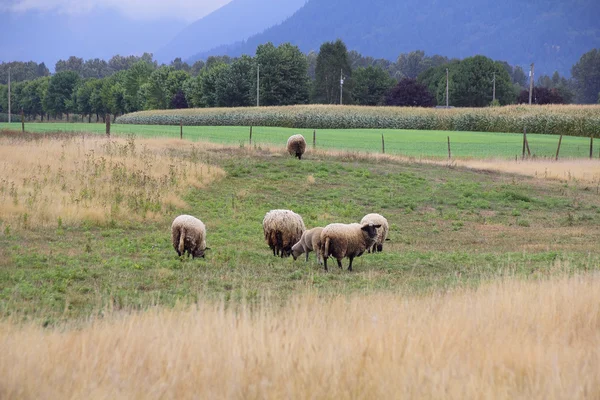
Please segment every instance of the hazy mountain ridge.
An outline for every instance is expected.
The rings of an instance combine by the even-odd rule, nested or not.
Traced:
[[[557,70],[563,74],[569,74],[571,66],[587,51],[600,46],[600,3],[595,0],[573,0],[569,1],[551,0],[543,4],[509,0],[502,2],[467,0],[450,4],[436,0],[410,0],[399,2],[392,0],[375,0],[367,3],[359,0],[311,0],[285,21],[241,42],[220,47],[192,56],[192,60],[214,55],[238,56],[242,54],[254,54],[256,46],[270,41],[277,45],[286,41],[298,45],[303,52],[317,51],[323,42],[341,38],[351,50],[356,50],[364,55],[395,60],[400,53],[421,49],[427,53],[462,58],[480,54],[527,68],[531,62],[535,62],[537,72],[550,73]]]

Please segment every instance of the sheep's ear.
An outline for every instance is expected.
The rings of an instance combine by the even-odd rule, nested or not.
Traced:
[[[380,224],[378,224],[373,226],[378,229],[383,225]]]
[[[209,247],[207,247],[203,250],[206,251],[207,250],[211,250],[211,248]]]

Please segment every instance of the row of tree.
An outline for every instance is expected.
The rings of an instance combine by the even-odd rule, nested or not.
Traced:
[[[395,63],[380,59],[376,60],[348,50],[344,43],[339,41],[323,43],[318,53],[303,54],[297,47],[287,43],[277,47],[270,43],[258,46],[254,57],[244,56],[238,58],[212,57],[191,66],[177,58],[169,65],[158,65],[149,53],[139,57],[114,56],[108,63],[98,60],[84,61],[75,57],[57,63],[55,73],[50,75],[43,64],[23,63],[23,72],[15,71],[15,75],[28,78],[13,81],[11,92],[12,110],[23,111],[29,118],[60,117],[75,113],[98,119],[107,114],[117,115],[141,110],[198,107],[239,107],[257,105],[286,105],[311,103],[372,105],[429,106],[446,103],[446,91],[449,105],[477,107],[528,101],[527,77],[521,68],[480,56],[458,60],[437,56],[427,57],[422,50],[401,55]],[[556,73],[551,77],[541,75],[532,95],[534,104],[568,103],[576,99],[588,103],[598,101],[600,89],[600,52],[593,50],[583,56],[573,68],[573,78],[568,80]],[[6,112],[8,105],[7,85],[0,85],[0,112]]]

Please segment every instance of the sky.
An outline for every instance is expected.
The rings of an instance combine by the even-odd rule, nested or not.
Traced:
[[[95,9],[115,10],[127,18],[138,20],[155,20],[165,18],[177,19],[188,22],[199,19],[226,4],[232,0],[0,0],[0,13],[15,13],[19,14],[31,12],[67,14],[72,15],[89,13]]]

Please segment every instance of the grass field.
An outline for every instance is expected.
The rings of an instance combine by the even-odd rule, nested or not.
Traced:
[[[337,150],[382,153],[382,134],[384,135],[385,153],[419,157],[448,157],[447,136],[451,141],[452,157],[513,159],[522,155],[522,134],[479,132],[438,131],[417,130],[323,129],[316,131],[316,148],[323,150]],[[184,126],[184,138],[193,141],[201,140],[230,145],[249,146],[249,127],[222,127]],[[265,127],[253,127],[252,144],[258,146],[285,145],[288,137],[297,133],[303,134],[308,144],[312,147],[313,130]],[[114,136],[133,135],[143,138],[180,138],[180,126],[112,124],[111,131]],[[29,132],[84,132],[104,134],[105,124],[67,123],[28,123],[25,128]],[[559,136],[551,135],[529,134],[528,141],[532,152],[535,156],[545,158],[555,158]],[[562,140],[560,158],[589,157],[590,138],[565,136]],[[10,128],[18,131],[21,124],[0,123],[0,130]],[[600,144],[597,140],[594,158],[600,156],[598,151]]]
[[[301,161],[291,158],[282,147],[234,146],[166,139],[142,139],[142,135],[110,140],[88,136],[20,134],[0,133],[0,149],[11,149],[0,161],[0,204],[13,204],[0,207],[0,355],[0,398],[35,398],[296,397],[422,397],[575,398],[596,397],[598,382],[598,314],[597,305],[600,227],[600,188],[596,182],[574,179],[559,181],[465,168],[457,164],[441,165],[352,152],[312,151]],[[359,220],[368,212],[378,212],[389,218],[390,232],[383,253],[365,255],[354,260],[354,272],[333,268],[326,274],[311,253],[310,261],[274,258],[263,238],[261,222],[267,210],[286,207],[300,213],[308,227]],[[179,213],[194,214],[206,223],[210,248],[205,259],[179,259],[171,245],[170,224]],[[66,195],[50,214],[39,212],[51,196],[83,192],[95,199],[93,187],[105,187],[104,192],[113,193],[120,183],[124,191],[131,186],[165,200],[156,213],[137,206],[136,195],[99,197],[101,208]],[[204,182],[181,180],[185,172],[171,173],[175,165],[190,170],[194,165],[212,178]],[[169,185],[161,190],[150,177],[142,178],[144,167],[159,181]],[[115,206],[132,205],[128,211],[111,218]],[[86,172],[68,180],[78,167]]]

